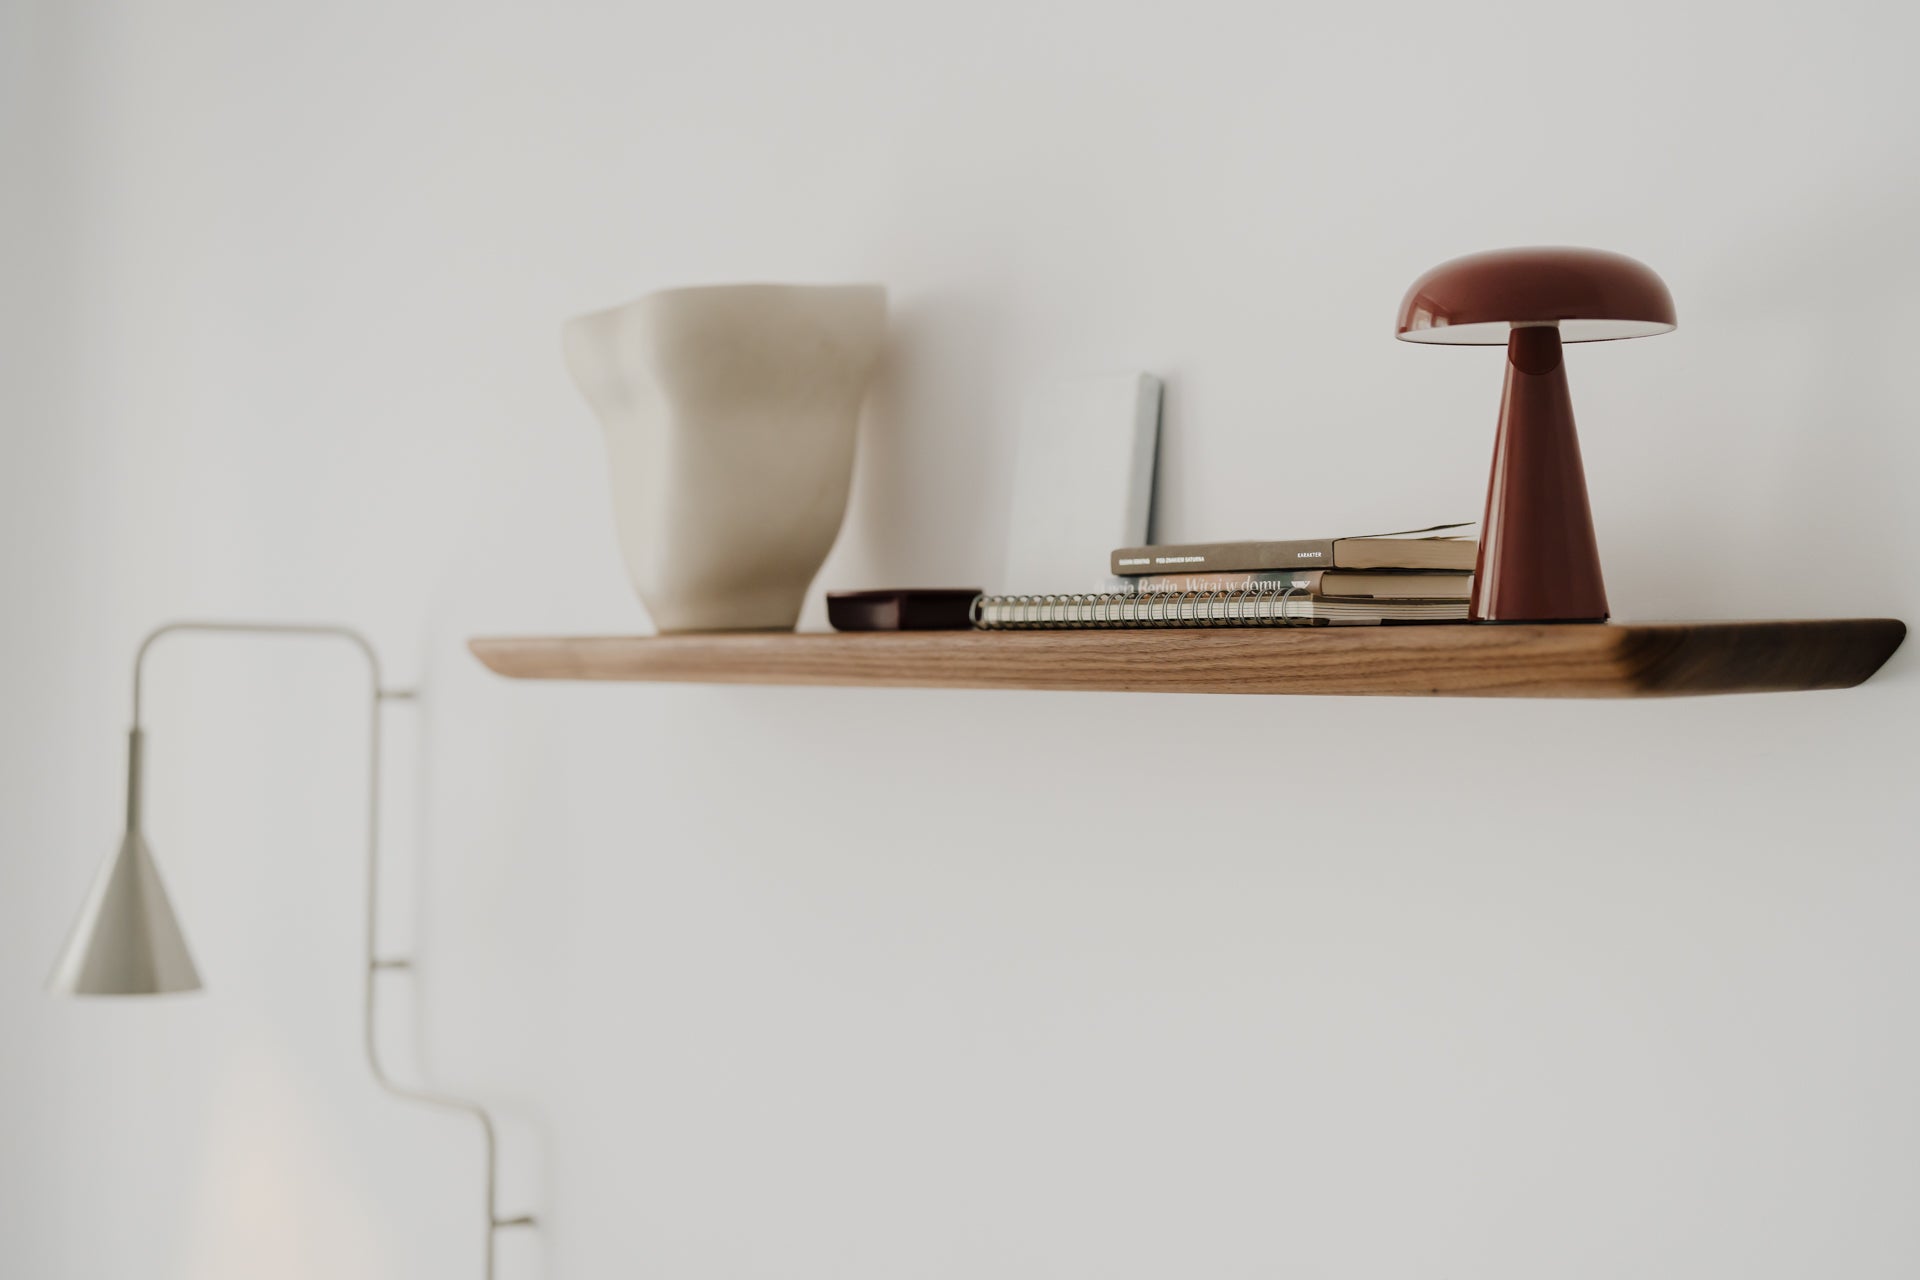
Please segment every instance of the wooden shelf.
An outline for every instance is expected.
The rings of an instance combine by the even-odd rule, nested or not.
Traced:
[[[851,633],[710,633],[651,637],[481,638],[469,647],[500,675],[529,679],[1208,693],[1558,697],[1670,696],[1851,687],[1871,677],[1903,641],[1906,625],[1892,618],[1639,625],[1523,624],[1274,629]]]

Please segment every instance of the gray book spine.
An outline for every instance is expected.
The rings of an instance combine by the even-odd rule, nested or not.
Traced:
[[[1291,540],[1151,546],[1118,549],[1111,554],[1111,570],[1114,575],[1131,577],[1150,574],[1260,572],[1335,568],[1334,540]]]

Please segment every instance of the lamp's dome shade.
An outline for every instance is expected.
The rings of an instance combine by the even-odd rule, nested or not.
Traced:
[[[1584,248],[1538,247],[1497,250],[1455,258],[1427,272],[1409,289],[1400,308],[1395,336],[1405,341],[1438,344],[1506,345],[1512,326],[1556,324],[1563,342],[1599,341],[1652,335],[1673,330],[1677,324],[1673,300],[1662,279],[1644,264],[1620,254]]]
[[[73,995],[150,995],[199,990],[202,985],[146,843],[138,830],[128,830],[116,854],[102,868],[91,889],[79,919],[49,984],[54,993]]]

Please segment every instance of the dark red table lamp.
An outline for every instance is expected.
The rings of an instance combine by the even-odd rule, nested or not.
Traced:
[[[1475,621],[1604,621],[1608,609],[1563,361],[1562,343],[1650,336],[1676,328],[1675,306],[1665,285],[1649,267],[1622,255],[1591,249],[1546,247],[1499,250],[1457,258],[1432,269],[1415,282],[1400,305],[1396,336],[1404,342],[1507,346],[1506,375],[1469,611]]]

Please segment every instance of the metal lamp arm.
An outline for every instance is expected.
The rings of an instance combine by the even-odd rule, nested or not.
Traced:
[[[128,803],[129,827],[139,824],[143,773],[142,696],[146,658],[155,641],[173,633],[220,633],[259,636],[330,638],[346,641],[359,651],[368,668],[370,723],[367,784],[366,878],[363,995],[363,1048],[371,1076],[380,1088],[398,1098],[460,1112],[474,1118],[482,1131],[485,1159],[485,1280],[493,1280],[495,1268],[495,1233],[502,1228],[533,1225],[532,1215],[501,1216],[497,1196],[498,1139],[491,1114],[479,1102],[402,1085],[389,1076],[380,1058],[376,1030],[380,974],[412,969],[409,957],[381,957],[377,951],[377,927],[379,918],[381,783],[384,702],[412,700],[414,691],[385,687],[378,656],[370,641],[360,632],[342,625],[191,620],[166,623],[149,632],[140,645],[134,662]]]

